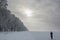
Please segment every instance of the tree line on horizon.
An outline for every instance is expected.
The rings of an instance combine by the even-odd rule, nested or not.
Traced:
[[[3,31],[5,32],[6,31],[10,32],[8,31],[28,31],[28,30],[24,25],[22,21],[17,18],[14,14],[11,14],[11,11],[7,9],[8,3],[7,5],[7,0],[0,0],[0,32],[4,32]]]

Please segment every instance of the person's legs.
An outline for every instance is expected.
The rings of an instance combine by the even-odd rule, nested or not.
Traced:
[[[51,36],[51,39],[53,39],[53,36]]]

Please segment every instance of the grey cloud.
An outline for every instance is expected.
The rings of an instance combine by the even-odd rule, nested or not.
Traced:
[[[30,27],[33,25],[34,27],[35,25],[33,25],[35,23],[37,27],[38,26],[37,28],[39,28],[40,25],[37,24],[40,23],[42,21],[48,25],[49,25],[49,28],[48,29],[51,27],[51,28],[53,28],[53,29],[58,29],[59,30],[60,29],[60,0],[18,0],[17,2],[16,0],[11,0],[11,1],[9,0],[10,2],[12,2],[12,3],[10,3],[10,5],[11,7],[8,8],[13,9],[15,11],[17,10],[15,8],[18,8],[13,6],[18,6],[19,5],[19,6],[24,6],[33,9],[35,12],[33,14],[34,17],[31,18],[33,21],[32,25],[30,25],[31,22],[28,22],[25,20],[24,16],[20,16],[20,17],[24,18],[23,20],[25,20],[27,24],[26,25],[30,25]],[[46,26],[45,24],[44,26]],[[22,14],[19,14],[22,15]],[[42,19],[42,20],[39,20]],[[16,13],[18,15],[17,13]],[[13,3],[14,2],[14,3]],[[35,20],[34,20],[35,19]],[[37,19],[37,20],[36,19]],[[30,21],[30,20],[29,20]],[[35,23],[36,22],[36,23]],[[43,25],[43,24],[42,24]],[[47,27],[48,27],[48,26]]]

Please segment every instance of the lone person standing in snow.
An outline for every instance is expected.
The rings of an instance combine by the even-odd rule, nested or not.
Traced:
[[[52,40],[53,38],[53,32],[50,32],[50,36]]]

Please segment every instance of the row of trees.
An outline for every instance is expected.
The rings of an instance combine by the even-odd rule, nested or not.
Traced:
[[[10,10],[7,9],[7,4],[8,6],[7,1],[8,0],[0,0],[0,31],[27,31],[27,29],[21,21],[22,20],[20,20],[16,17],[14,16],[16,15],[11,14]]]

